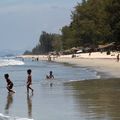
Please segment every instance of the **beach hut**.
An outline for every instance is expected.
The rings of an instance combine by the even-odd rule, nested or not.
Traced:
[[[104,51],[113,50],[115,45],[115,42],[113,42],[108,44],[102,45],[98,45],[98,49]]]
[[[75,47],[71,48],[72,53],[76,53],[79,49],[78,47]]]
[[[77,53],[82,53],[84,51],[81,49],[76,52]]]
[[[65,55],[72,54],[72,53],[71,49],[66,49],[68,50],[64,50],[63,53]]]

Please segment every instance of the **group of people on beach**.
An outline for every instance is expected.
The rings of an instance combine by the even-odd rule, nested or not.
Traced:
[[[33,94],[34,89],[31,87],[32,83],[32,70],[30,69],[28,69],[27,72],[28,75],[26,85],[27,89],[27,93],[29,93],[29,90],[31,90]],[[9,93],[10,92],[15,93],[15,91],[13,89],[14,84],[13,83],[10,79],[9,76],[9,74],[4,74],[4,78],[5,77],[7,83],[7,87],[6,87]],[[51,70],[49,73],[49,75],[46,75],[46,79],[54,79],[54,76]]]

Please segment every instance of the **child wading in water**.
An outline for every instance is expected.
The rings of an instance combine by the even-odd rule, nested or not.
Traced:
[[[6,80],[7,84],[7,87],[6,87],[8,91],[9,92],[13,92],[14,93],[16,92],[12,90],[13,86],[13,82],[9,79],[9,74],[5,74],[4,76]]]
[[[32,84],[32,78],[31,71],[32,73],[31,69],[28,69],[27,72],[28,76],[27,81],[27,93],[29,93],[29,90],[30,88],[33,93],[33,89],[30,87]]]
[[[46,75],[46,79],[54,79],[54,76],[52,70],[51,72],[50,70],[49,75]]]
[[[49,75],[46,75],[46,79],[52,79],[50,80],[54,79],[54,76],[52,70],[51,72],[50,70]],[[54,86],[53,85],[53,83],[50,83],[50,87]]]

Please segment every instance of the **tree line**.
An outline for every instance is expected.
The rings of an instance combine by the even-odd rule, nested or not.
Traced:
[[[79,46],[86,47],[96,47],[100,44],[104,44],[114,42],[118,45],[120,44],[120,0],[82,0],[82,2],[77,4],[74,8],[74,9],[71,13],[71,23],[70,21],[69,25],[63,26],[61,30],[61,34],[49,33],[43,31],[40,36],[39,43],[33,48],[31,52],[27,51],[26,50],[25,54],[31,53],[29,54],[47,54],[52,51],[57,51],[69,49],[73,47],[81,47]]]

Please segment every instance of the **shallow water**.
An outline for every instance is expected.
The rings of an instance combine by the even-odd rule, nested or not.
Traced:
[[[120,118],[120,86],[120,79],[110,79],[106,80],[92,80],[76,82],[68,82],[63,84],[57,83],[54,80],[52,86],[50,86],[51,81],[46,81],[38,84],[33,85],[34,91],[35,89],[33,96],[31,93],[28,97],[27,93],[26,95],[26,91],[25,87],[16,87],[16,91],[18,91],[14,94],[9,94],[3,89],[1,90],[0,99],[1,97],[0,106],[0,112],[1,112],[5,115],[7,115],[13,117],[30,118],[28,119],[32,118],[35,120],[66,120],[119,120]],[[23,120],[25,119],[20,119]]]
[[[97,72],[90,70],[86,68],[81,68],[73,66],[54,63],[49,63],[44,61],[40,62],[33,62],[26,60],[25,65],[19,66],[9,66],[0,68],[0,79],[3,81],[0,81],[1,85],[0,90],[0,114],[0,120],[18,120],[20,117],[20,120],[26,120],[30,119],[39,120],[120,120],[120,115],[120,79],[110,79],[106,80],[102,79],[91,80],[97,77]],[[33,83],[32,87],[34,88],[34,94],[27,95],[26,90],[25,84],[26,80],[26,69],[31,68],[33,72]],[[7,72],[8,72],[13,81],[15,85],[14,90],[15,88],[16,94],[8,94],[5,86],[6,84],[2,75]],[[52,68],[56,79],[51,81],[49,80],[45,80],[45,76]],[[84,81],[75,81],[77,80],[82,80]],[[88,78],[89,80],[83,80]],[[7,119],[6,116],[10,116]]]
[[[119,120],[120,118],[120,79],[109,79],[105,80],[95,80],[87,81],[75,82],[64,85],[66,86],[72,90],[74,98],[74,105],[76,108],[76,112],[78,112],[80,113],[79,116],[81,120],[85,120],[83,119],[98,120]],[[84,117],[81,119],[81,118],[82,115]]]
[[[11,66],[12,65],[6,66],[4,66],[0,67],[0,80],[1,78],[0,84],[0,88],[5,86],[4,74],[7,73],[10,75],[10,79],[13,81],[15,86],[21,86],[25,85],[26,81],[27,73],[27,69],[32,69],[33,84],[36,84],[44,80],[45,80],[46,75],[50,73],[48,72],[52,70],[56,80],[58,81],[65,82],[63,81],[78,80],[91,79],[95,79],[101,76],[94,71],[86,68],[82,68],[69,65],[60,64],[52,62],[42,61],[33,61],[28,59],[23,62],[25,63],[21,65],[17,65]],[[10,62],[13,61],[15,63],[13,60],[9,60]],[[20,64],[20,61],[19,62]]]

